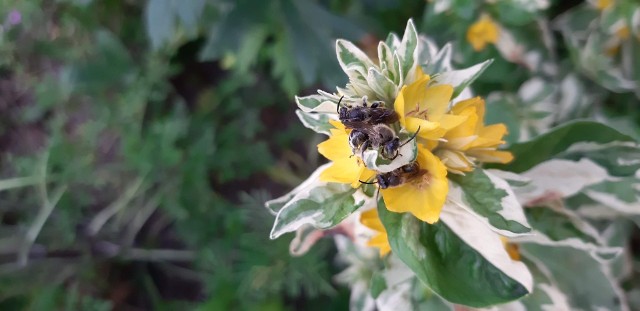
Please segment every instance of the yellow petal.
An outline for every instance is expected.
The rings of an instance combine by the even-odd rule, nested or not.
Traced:
[[[391,250],[390,246],[388,242],[388,237],[385,229],[380,219],[377,210],[376,208],[363,212],[360,217],[360,222],[365,226],[377,232],[368,242],[367,246],[375,247],[379,248],[380,254],[381,257],[389,253]]]
[[[615,0],[597,0],[595,5],[597,9],[601,10],[601,11],[606,9],[613,5],[614,1]]]
[[[378,234],[373,237],[368,241],[367,246],[379,248],[380,256],[381,257],[385,256],[387,254],[391,251],[391,248],[388,241],[388,236],[385,232],[385,234]]]
[[[400,118],[399,121],[402,127],[405,127],[406,122],[405,121],[405,116],[404,109],[405,105],[404,92],[407,86],[403,86],[401,90],[398,94],[394,103],[394,109]]]
[[[474,167],[473,163],[467,158],[463,152],[450,150],[446,149],[441,149],[436,152],[436,154],[442,161],[450,172],[454,172],[459,173],[473,171]]]
[[[385,232],[385,229],[382,223],[379,218],[378,212],[376,208],[374,208],[363,212],[360,216],[360,222],[365,226],[373,230],[381,232]]]
[[[507,127],[503,124],[495,124],[485,127],[483,127],[478,133],[479,138],[475,140],[472,144],[470,144],[469,148],[495,148],[500,145],[506,143],[502,139],[507,132]]]
[[[507,151],[493,150],[471,150],[466,153],[470,156],[475,157],[478,161],[482,162],[497,163],[507,163],[512,161],[514,157],[511,153]]]
[[[467,121],[468,117],[469,116],[461,115],[443,114],[439,120],[440,126],[441,127],[447,131],[452,129]]]
[[[447,169],[441,161],[427,150],[419,149],[418,160],[421,169],[426,171],[423,175],[417,178],[399,186],[381,190],[387,209],[393,212],[409,212],[419,219],[429,223],[435,223],[439,218],[440,212],[444,204],[448,191]]]
[[[466,36],[467,40],[472,46],[474,50],[479,51],[484,49],[488,43],[497,43],[499,34],[499,29],[496,23],[487,15],[483,15],[480,19],[470,26],[467,32]]]
[[[356,184],[356,187],[360,185],[358,180],[362,172],[362,168],[358,165],[357,161],[354,156],[353,158],[344,158],[333,161],[332,165],[327,168],[321,173],[319,177],[321,181],[330,182],[345,183],[352,184]]]
[[[405,129],[409,132],[416,133],[419,129],[418,136],[425,139],[436,140],[440,138],[445,134],[445,129],[441,128],[439,123],[411,117],[409,117],[404,120],[406,120]]]
[[[352,151],[349,145],[349,136],[343,132],[339,134],[335,134],[331,136],[325,141],[317,145],[318,151],[321,154],[331,161],[338,161],[336,160],[347,158],[352,155]]]

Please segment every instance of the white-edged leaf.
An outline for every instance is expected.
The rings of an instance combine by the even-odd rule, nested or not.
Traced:
[[[392,102],[395,98],[398,90],[396,86],[393,81],[392,81],[375,68],[370,68],[367,76],[367,80],[369,87],[376,93],[376,98],[385,102]]]
[[[513,238],[512,242],[522,244],[534,244],[555,247],[568,247],[586,252],[597,261],[604,263],[609,261],[620,255],[622,253],[623,249],[619,247],[610,247],[600,246],[586,242],[579,238],[568,238],[560,240],[553,240],[543,233],[539,231],[534,230],[531,235]]]
[[[305,112],[301,110],[296,110],[296,114],[304,126],[320,134],[331,135],[329,130],[335,128],[329,122],[329,120],[336,119],[337,114],[319,113],[315,113]]]
[[[532,181],[525,191],[518,191],[517,195],[520,202],[524,205],[536,205],[543,201],[555,200],[559,198],[566,198],[574,195],[586,187],[600,182],[608,178],[607,171],[588,159],[582,159],[578,161],[574,161],[559,159],[553,159],[539,164],[520,175]]]
[[[451,176],[450,191],[447,199],[454,205],[467,211],[478,218],[483,223],[499,234],[510,237],[527,234],[531,231],[531,227],[528,222],[522,208],[509,184],[504,180],[497,176],[481,169],[477,169],[472,172],[468,173],[464,176]]]
[[[322,95],[311,95],[302,97],[295,96],[295,100],[297,105],[299,109],[305,112],[313,112],[332,113],[336,113],[337,109],[337,101],[338,100],[334,101]]]
[[[526,265],[519,261],[512,260],[506,251],[503,243],[499,235],[495,233],[475,216],[471,214],[466,210],[455,205],[446,203],[440,215],[440,220],[444,223],[461,239],[469,246],[475,250],[494,266],[506,275],[521,284],[530,293],[533,287],[533,279],[531,274]]]
[[[307,253],[312,246],[320,239],[325,236],[324,232],[321,230],[319,230],[310,225],[303,225],[296,230],[296,234],[294,238],[290,243],[289,247],[289,251],[292,256],[301,256]]]
[[[364,200],[360,201],[355,200],[353,194],[357,191],[347,184],[331,183],[325,183],[297,194],[279,210],[269,237],[274,239],[285,233],[294,231],[303,225],[308,224],[319,229],[327,229],[335,226],[352,214],[357,209],[364,204]]]
[[[431,58],[427,60],[427,62],[422,64],[423,72],[427,74],[432,75],[442,72],[451,71],[452,67],[451,65],[452,47],[451,43],[446,43],[440,51]]]
[[[397,51],[399,55],[402,62],[401,64],[402,72],[405,81],[410,79],[415,75],[415,71],[417,67],[418,53],[418,35],[412,20],[410,19],[407,24],[402,40],[398,46],[396,51]]]
[[[301,193],[305,193],[316,187],[326,184],[322,182],[319,179],[320,174],[327,168],[332,164],[330,162],[319,167],[302,183],[288,193],[278,198],[270,200],[265,202],[265,206],[273,215],[277,215],[281,208],[283,207],[297,195]]]
[[[395,83],[399,83],[399,73],[397,69],[394,64],[393,51],[383,42],[379,42],[378,49],[378,55],[380,67],[388,71],[388,78]]]
[[[454,86],[454,92],[452,96],[454,98],[464,89],[476,79],[494,60],[491,59],[484,62],[470,67],[465,69],[449,71],[436,74],[432,77],[430,84],[433,85],[437,85],[446,84]]]
[[[589,253],[579,249],[568,247],[552,247],[530,243],[520,245],[521,255],[529,260],[536,260],[538,266],[543,266],[559,289],[565,294],[573,310],[592,310],[629,311],[623,292],[610,273],[608,266],[594,259]]]
[[[439,223],[428,224],[419,220],[408,213],[396,213],[388,211],[381,199],[378,208],[378,213],[388,235],[389,242],[393,252],[415,273],[419,280],[440,296],[453,303],[474,307],[485,307],[515,300],[529,293],[532,287],[532,276],[522,262],[512,261],[502,244],[500,237],[475,217],[457,206],[444,206]]]
[[[343,70],[351,78],[356,78],[359,74],[363,78],[368,69],[369,68],[374,66],[374,64],[365,53],[349,41],[341,39],[336,40],[336,52],[339,63]]]

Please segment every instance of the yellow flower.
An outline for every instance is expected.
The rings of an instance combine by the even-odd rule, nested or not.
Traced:
[[[413,178],[398,186],[380,190],[387,209],[390,211],[400,213],[408,212],[412,214],[417,218],[430,224],[435,223],[438,219],[448,193],[448,187],[447,170],[444,164],[428,150],[420,145],[418,145],[418,154],[416,159],[419,165],[421,171],[419,176]]]
[[[499,35],[499,28],[497,24],[487,15],[483,15],[480,19],[471,25],[468,30],[466,36],[467,40],[472,46],[475,51],[480,51],[484,49],[489,42],[493,44],[497,43]]]
[[[334,163],[320,174],[320,181],[343,183],[350,183],[354,189],[360,186],[359,180],[369,180],[375,176],[375,172],[365,167],[361,160],[356,156],[353,155],[349,142],[349,134],[350,130],[347,130],[341,122],[333,120],[329,121],[335,128],[330,130],[330,135],[329,139],[317,145],[319,153]]]
[[[474,161],[500,163],[507,163],[513,159],[511,152],[495,150],[499,145],[504,144],[503,137],[507,132],[507,127],[503,124],[496,124],[484,127],[485,103],[481,97],[476,97],[459,102],[453,107],[451,112],[455,115],[465,117],[465,122],[448,131],[444,136],[444,140],[439,144],[434,152],[443,160],[449,171],[456,173],[468,172],[474,170]]]
[[[446,131],[456,126],[464,121],[464,117],[456,116],[446,113],[453,93],[453,87],[450,85],[429,85],[430,77],[422,72],[421,67],[418,67],[416,75],[416,81],[407,86],[403,86],[394,103],[394,109],[400,118],[400,123],[408,132],[415,132],[419,129],[418,137],[427,140],[436,140],[442,137]]]
[[[381,221],[380,221],[377,209],[375,208],[362,213],[360,218],[360,222],[365,226],[375,231],[375,233],[372,238],[368,241],[367,246],[373,247],[377,247],[379,250],[381,258],[382,257],[389,253],[391,250],[388,240],[388,236],[386,231]]]
[[[595,4],[595,5],[597,9],[602,11],[612,6],[614,2],[614,0],[597,0]]]
[[[502,236],[500,236],[500,238],[502,242],[505,249],[512,260],[519,261],[521,260],[521,256],[519,251],[519,247],[517,244],[511,243],[509,241],[506,237]]]
[[[443,163],[428,150],[422,146],[418,144],[418,152],[416,160],[420,168],[420,173],[404,183],[394,187],[380,190],[387,209],[391,211],[400,213],[409,212],[422,221],[433,223],[437,221],[448,192],[447,170]],[[354,155],[348,143],[348,131],[339,121],[330,121],[335,128],[331,130],[331,137],[318,145],[319,152],[334,163],[320,174],[320,180],[329,182],[350,183],[355,189],[361,185],[360,181],[374,181],[376,177],[376,172],[365,167],[360,158]]]

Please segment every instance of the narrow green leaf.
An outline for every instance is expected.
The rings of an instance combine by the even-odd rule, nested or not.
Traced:
[[[534,166],[551,158],[566,150],[573,144],[584,142],[606,143],[614,141],[634,141],[634,139],[606,125],[592,121],[581,120],[577,121],[572,121],[554,128],[548,132],[533,139],[527,142],[513,144],[509,149],[513,154],[515,159],[511,163],[491,165],[491,167],[518,173],[526,171]]]
[[[378,272],[374,272],[371,279],[370,284],[370,291],[371,295],[374,299],[378,297],[382,291],[383,291],[388,288],[387,287],[386,281],[383,275],[384,274],[382,274]]]
[[[397,49],[397,50],[402,61],[401,67],[405,80],[407,80],[407,75],[413,74],[413,70],[416,66],[417,61],[417,57],[418,35],[412,20],[410,19],[408,22],[401,42]]]

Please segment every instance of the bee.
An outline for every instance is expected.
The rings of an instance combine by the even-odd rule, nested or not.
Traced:
[[[368,105],[366,97],[363,97],[363,104],[360,106],[350,108],[345,106],[339,106],[344,96],[340,98],[340,99],[337,105],[337,111],[340,121],[349,129],[356,129],[378,124],[391,124],[398,121],[399,117],[395,111],[384,107],[384,103],[380,101],[376,101]]]
[[[377,174],[375,182],[368,182],[360,181],[361,183],[366,184],[378,184],[380,189],[385,189],[399,186],[408,182],[426,173],[426,171],[421,169],[418,163],[414,161],[414,162],[405,165],[390,172]]]
[[[369,106],[364,96],[362,106],[351,108],[344,106],[340,106],[343,97],[341,97],[337,106],[337,111],[339,115],[339,120],[348,128],[352,130],[349,136],[349,143],[354,154],[362,154],[363,151],[369,148],[379,149],[382,148],[381,153],[382,157],[392,160],[396,158],[399,154],[398,149],[415,137],[415,135],[402,145],[394,130],[388,125],[396,122],[400,119],[395,111],[385,108],[383,102],[378,101],[374,102]]]

